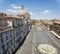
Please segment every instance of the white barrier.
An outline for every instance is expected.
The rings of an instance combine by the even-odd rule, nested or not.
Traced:
[[[60,39],[60,36],[58,35],[53,31],[50,32],[53,33],[56,37]]]

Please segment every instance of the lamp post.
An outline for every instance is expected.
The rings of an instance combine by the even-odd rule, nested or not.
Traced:
[[[28,20],[29,26],[29,32],[31,28],[30,19]]]
[[[21,17],[22,19],[24,18],[22,17]]]

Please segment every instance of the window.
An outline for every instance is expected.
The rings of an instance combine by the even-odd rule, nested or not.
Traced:
[[[0,40],[2,44],[3,42],[3,37],[2,32],[0,35]]]
[[[3,52],[3,54],[5,53],[5,45],[1,45],[3,46],[1,47]]]
[[[8,40],[8,36],[6,36],[6,40]]]
[[[11,47],[11,52],[13,52],[13,49]]]
[[[9,42],[7,42],[6,46],[7,44],[7,48],[9,48]]]
[[[1,43],[3,43],[3,38],[1,38]]]
[[[14,47],[15,49],[15,45],[14,43]]]
[[[8,40],[8,33],[6,33],[6,40]]]
[[[13,41],[11,39],[10,43],[11,41],[11,45],[13,45]]]
[[[10,38],[12,38],[12,33],[10,31]]]
[[[8,51],[8,54],[10,54],[10,51]]]
[[[0,50],[0,54],[1,54],[1,50]],[[1,48],[0,48],[1,49]]]
[[[3,43],[3,35],[1,33],[1,43]]]

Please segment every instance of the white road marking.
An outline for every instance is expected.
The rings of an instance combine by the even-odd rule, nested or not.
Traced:
[[[36,43],[35,46],[35,50],[34,48],[35,52],[37,50],[36,47]]]
[[[36,47],[35,50],[36,52]]]
[[[40,31],[42,31],[42,29],[43,28],[39,27],[35,30]]]
[[[34,44],[32,47],[32,54],[34,54]]]

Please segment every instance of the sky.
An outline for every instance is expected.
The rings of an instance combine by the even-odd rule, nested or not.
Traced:
[[[44,19],[42,20],[46,19],[50,19],[49,20],[56,18],[56,19],[60,19],[60,0],[0,0],[0,12],[6,13],[9,14],[17,15],[19,11],[21,5],[23,5],[28,12],[30,13],[31,17],[31,19],[39,19],[37,20]]]

